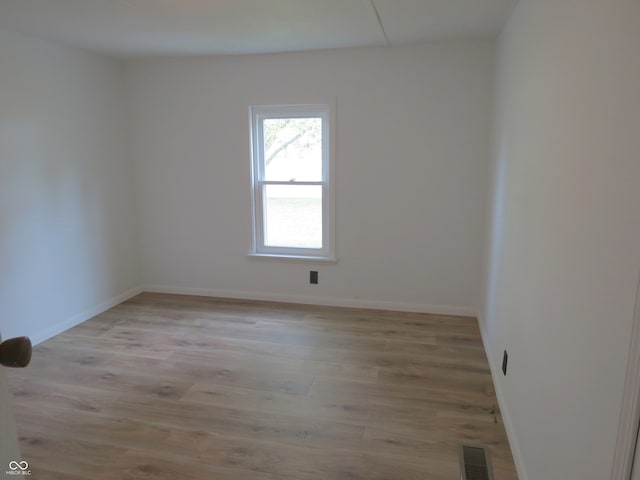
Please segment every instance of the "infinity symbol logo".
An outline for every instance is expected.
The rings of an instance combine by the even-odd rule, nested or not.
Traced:
[[[25,461],[19,462],[15,461],[11,461],[9,464],[9,469],[15,471],[19,469],[25,472],[28,468],[28,463]]]

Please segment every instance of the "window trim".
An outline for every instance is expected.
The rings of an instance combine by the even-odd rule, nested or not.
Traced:
[[[286,104],[272,105],[253,105],[249,107],[250,121],[252,220],[252,243],[249,255],[253,257],[285,259],[297,259],[309,261],[335,262],[335,213],[334,190],[334,157],[335,107],[334,102]],[[297,118],[317,117],[322,119],[322,181],[306,182],[268,181],[264,179],[263,120],[274,118]],[[322,187],[322,220],[323,244],[322,248],[276,247],[265,245],[264,230],[265,209],[262,192],[265,185],[318,185]]]

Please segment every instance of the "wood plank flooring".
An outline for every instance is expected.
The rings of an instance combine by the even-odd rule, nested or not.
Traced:
[[[496,480],[517,480],[501,417],[497,411],[490,373],[475,318],[290,305],[144,293],[34,348],[32,364],[26,369],[9,371],[22,452],[36,480],[137,480],[141,479],[308,480],[453,480],[459,478],[457,446],[462,441],[489,445]]]

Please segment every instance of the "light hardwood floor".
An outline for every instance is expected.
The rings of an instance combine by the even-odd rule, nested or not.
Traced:
[[[489,445],[496,480],[517,480],[504,429],[496,404],[489,370],[475,319],[459,317],[252,302],[144,293],[36,347],[29,368],[9,371],[23,458],[29,462],[35,480],[117,479],[336,480],[458,480],[457,446],[462,441]]]

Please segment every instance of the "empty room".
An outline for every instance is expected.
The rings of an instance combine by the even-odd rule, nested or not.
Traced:
[[[640,480],[640,145],[640,2],[636,0],[0,0],[0,478],[133,480],[138,479],[317,480]]]

